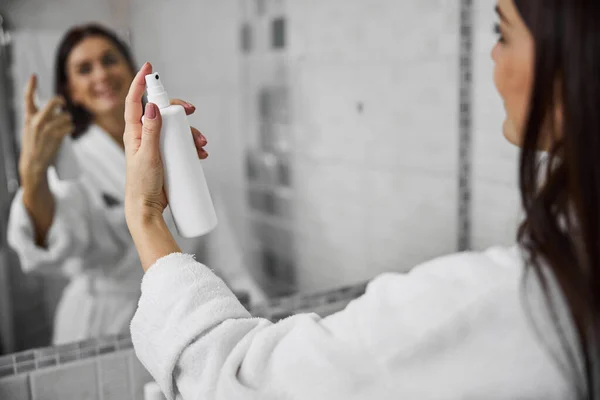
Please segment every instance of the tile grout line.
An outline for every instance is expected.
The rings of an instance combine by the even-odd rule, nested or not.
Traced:
[[[473,51],[473,10],[474,6],[472,0],[461,0],[460,5],[459,78],[459,145],[458,214],[458,250],[463,251],[471,249],[471,233],[472,187],[472,105]]]

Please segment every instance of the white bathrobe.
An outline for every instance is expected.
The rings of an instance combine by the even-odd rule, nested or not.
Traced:
[[[351,400],[506,399],[575,399],[575,393],[553,357],[551,351],[564,360],[559,341],[538,281],[530,273],[524,282],[523,265],[518,249],[493,248],[483,253],[463,253],[437,259],[416,268],[408,274],[384,274],[370,283],[364,296],[350,303],[346,309],[323,319],[314,314],[295,315],[274,324],[266,320],[251,317],[222,282],[209,269],[183,254],[172,254],[157,261],[144,276],[139,306],[131,325],[132,337],[137,355],[162,388],[168,399],[203,399]],[[551,296],[556,300],[558,314],[570,344],[574,337],[571,322],[555,283],[550,279]]]
[[[46,248],[36,247],[32,222],[23,204],[21,191],[15,198],[11,210],[8,231],[9,244],[18,252],[22,267],[26,272],[51,273],[62,273],[72,278],[61,299],[55,318],[54,340],[57,344],[110,334],[127,332],[140,295],[140,283],[143,273],[138,256],[126,224],[124,212],[125,153],[110,136],[98,126],[92,125],[85,134],[72,143],[82,171],[78,181],[58,181],[53,169],[49,172],[50,187],[57,201],[53,223],[48,233]],[[236,243],[222,206],[215,196],[219,226],[204,238],[186,239],[174,235],[184,251],[194,253],[202,260],[207,260],[234,289],[247,291],[258,301],[263,294],[244,268],[242,254]],[[167,211],[167,220],[172,232],[176,233],[172,219]]]

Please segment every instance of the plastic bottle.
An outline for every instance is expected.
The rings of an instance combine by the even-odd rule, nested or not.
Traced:
[[[197,151],[184,108],[179,105],[170,105],[170,101],[157,72],[145,76],[148,101],[159,107],[162,118],[162,125],[160,141],[161,154],[164,170],[165,187],[170,209],[177,229],[180,235],[188,238],[200,236],[208,233],[216,227],[217,223],[216,213]]]

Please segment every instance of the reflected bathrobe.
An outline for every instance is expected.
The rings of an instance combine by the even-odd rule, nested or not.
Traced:
[[[312,314],[295,315],[276,323],[250,316],[219,278],[189,255],[172,254],[158,260],[144,276],[139,307],[132,321],[131,330],[136,354],[162,388],[168,399],[197,400],[275,399],[280,400],[352,400],[507,399],[575,399],[575,391],[553,355],[566,362],[553,319],[547,307],[539,282],[533,274],[526,274],[519,249],[493,248],[483,253],[463,253],[440,258],[417,267],[408,274],[384,274],[372,281],[363,296],[351,302],[345,310],[325,318]],[[558,318],[569,344],[573,345],[574,331],[563,300],[554,281],[548,276],[550,295],[555,301]]]
[[[49,171],[50,186],[56,200],[54,220],[47,236],[47,247],[36,247],[32,222],[23,204],[21,190],[12,203],[8,229],[9,244],[18,253],[23,271],[67,275],[72,279],[64,292],[56,312],[53,342],[57,344],[110,334],[127,332],[140,295],[140,283],[143,273],[138,256],[126,224],[124,211],[125,153],[112,138],[98,126],[92,125],[85,134],[72,143],[82,171],[80,178],[75,181],[59,181],[53,169]],[[165,213],[169,226],[184,251],[195,253],[201,260],[207,260],[235,290],[246,290],[257,301],[264,295],[244,268],[241,252],[236,243],[222,206],[212,192],[220,225],[204,238],[186,239],[177,236],[170,213]]]

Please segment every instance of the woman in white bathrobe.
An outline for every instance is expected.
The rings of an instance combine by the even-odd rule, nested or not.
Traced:
[[[57,53],[55,87],[58,96],[50,101],[41,111],[35,105],[36,78],[32,76],[26,93],[25,106],[26,115],[19,169],[23,185],[12,205],[8,231],[9,243],[18,252],[23,269],[28,272],[65,274],[72,279],[63,294],[55,316],[54,343],[62,343],[110,334],[127,332],[140,294],[140,262],[131,237],[127,229],[124,212],[125,164],[122,136],[124,125],[124,107],[128,88],[136,71],[128,49],[113,33],[99,26],[90,25],[73,29],[65,35]],[[235,290],[249,294],[253,302],[264,301],[264,295],[244,267],[240,250],[236,244],[224,211],[216,195],[215,204],[219,221],[218,227],[204,238],[194,239],[178,238],[178,242],[188,251],[209,262]],[[59,148],[62,138],[70,134],[73,138],[72,146],[81,171],[77,180],[61,181],[50,166]],[[191,129],[199,149],[199,158],[206,158],[206,138],[195,129]],[[189,115],[195,111],[192,105],[179,101]],[[169,228],[175,231],[172,219],[168,216]]]
[[[145,269],[140,304],[130,327],[137,355],[158,382],[168,399],[329,399],[415,399],[600,399],[600,55],[600,8],[596,0],[498,0],[499,40],[493,51],[496,85],[508,112],[503,135],[522,150],[520,175],[525,217],[517,247],[451,255],[421,265],[408,274],[386,274],[371,282],[365,295],[349,304],[345,310],[323,319],[313,314],[292,316],[275,324],[250,316],[221,281],[209,269],[181,252],[166,227],[161,213],[167,202],[162,194],[162,169],[157,161],[161,114],[155,105],[147,104],[145,124],[139,123],[142,110],[138,100],[127,105],[125,139],[127,162],[126,213],[128,223]],[[143,77],[151,68],[146,65],[131,86],[131,97],[140,100],[143,90]],[[539,165],[538,150],[547,151],[549,162]],[[150,171],[156,179],[139,179]]]

